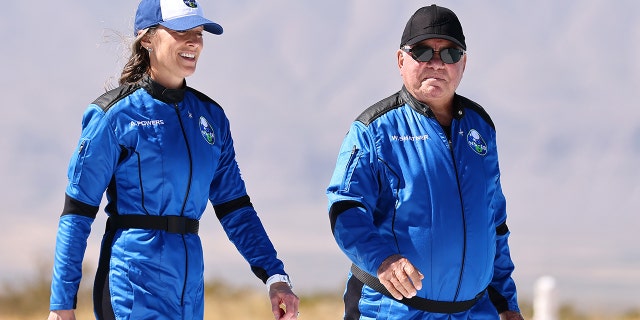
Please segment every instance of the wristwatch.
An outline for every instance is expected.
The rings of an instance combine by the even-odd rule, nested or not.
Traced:
[[[266,284],[267,290],[270,290],[271,285],[277,282],[282,282],[286,283],[289,287],[291,290],[293,287],[288,275],[276,274],[271,276],[267,279]]]

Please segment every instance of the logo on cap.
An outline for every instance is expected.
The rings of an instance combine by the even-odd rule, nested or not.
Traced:
[[[197,8],[197,6],[198,6],[196,1],[194,0],[183,0],[184,4],[191,8]]]

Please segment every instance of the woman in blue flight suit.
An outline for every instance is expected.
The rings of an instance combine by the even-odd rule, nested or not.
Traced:
[[[222,27],[204,17],[197,1],[169,0],[142,0],[136,13],[135,34],[132,56],[122,72],[119,87],[102,95],[89,106],[84,114],[80,142],[70,162],[65,203],[58,230],[52,283],[49,319],[75,319],[74,311],[87,239],[105,190],[108,202],[105,209],[109,215],[94,287],[94,309],[97,319],[202,319],[204,310],[203,252],[198,232],[198,221],[210,201],[227,235],[250,265],[253,272],[267,285],[274,315],[278,319],[296,319],[299,300],[292,291],[288,277],[249,199],[237,164],[228,120],[222,108],[213,100],[186,85],[185,78],[193,73],[203,45],[203,31],[221,35]]]

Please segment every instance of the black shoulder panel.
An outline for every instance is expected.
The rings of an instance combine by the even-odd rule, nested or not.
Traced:
[[[376,119],[384,114],[389,111],[395,109],[399,107],[405,103],[401,97],[400,92],[398,92],[382,100],[371,106],[361,113],[355,120],[358,121],[366,125],[368,125]]]
[[[456,94],[455,98],[458,104],[464,109],[469,109],[474,111],[479,114],[482,118],[484,120],[495,130],[495,126],[492,120],[486,110],[477,103],[463,96],[457,95]]]
[[[205,94],[193,88],[189,87],[186,88],[186,89],[191,92],[200,100],[204,102],[207,102],[212,103],[222,109],[221,105],[209,97]]]
[[[141,86],[134,84],[126,84],[128,85],[123,85],[116,88],[108,91],[99,97],[92,103],[98,106],[104,110],[102,111],[106,111],[112,106],[120,100],[124,98],[132,93],[137,90]]]

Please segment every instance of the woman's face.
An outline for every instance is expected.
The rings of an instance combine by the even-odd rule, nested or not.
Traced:
[[[153,49],[149,52],[150,62],[150,70],[151,78],[162,85],[168,88],[177,88],[181,87],[185,78],[191,75],[195,72],[197,61],[202,50],[203,46],[203,27],[201,26],[185,31],[175,31],[158,25],[153,34],[141,43],[148,49]]]

